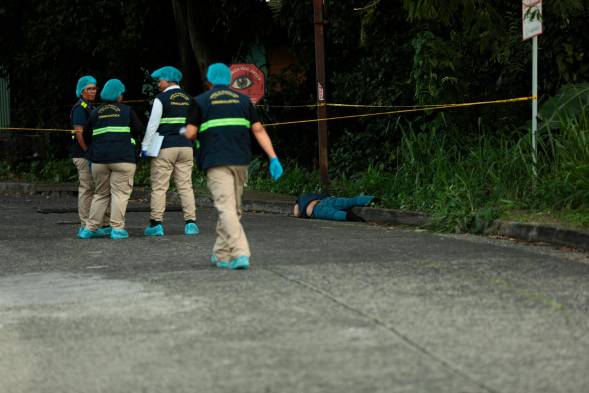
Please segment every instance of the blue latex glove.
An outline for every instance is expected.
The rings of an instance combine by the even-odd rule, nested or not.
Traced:
[[[269,171],[273,180],[276,181],[282,176],[283,172],[283,168],[280,162],[277,157],[273,157],[270,161]]]
[[[140,155],[142,159],[148,158],[147,156],[147,152],[146,150],[142,150]]]

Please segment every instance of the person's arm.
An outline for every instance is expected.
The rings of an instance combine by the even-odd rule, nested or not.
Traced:
[[[269,159],[276,158],[277,156],[274,149],[270,138],[267,132],[260,122],[258,121],[251,126],[252,131],[254,136],[261,147],[267,155]]]
[[[270,138],[268,134],[265,129],[259,121],[252,124],[251,130],[254,136],[264,151],[267,155],[269,159],[269,170],[272,178],[275,182],[282,176],[284,171],[282,166],[275,152]]]
[[[248,99],[248,106],[247,115],[250,122],[253,135],[261,147],[267,155],[269,159],[269,169],[272,179],[276,182],[283,174],[283,168],[274,150],[270,137],[258,118],[257,112],[253,104]]]
[[[153,138],[156,132],[159,127],[161,119],[163,112],[163,106],[161,102],[158,98],[155,98],[146,130],[145,135],[143,139],[142,146],[142,150],[144,151],[148,150],[151,144]]]
[[[196,140],[198,133],[198,127],[201,122],[201,112],[199,107],[195,100],[192,100],[189,107],[184,134],[187,139],[192,140]]]
[[[88,147],[84,139],[84,127],[80,125],[75,125],[77,126],[74,126],[75,133],[75,137],[77,142],[83,150],[83,151],[87,151]]]
[[[83,107],[78,105],[74,110],[72,116],[72,126],[75,131],[75,137],[77,142],[84,152],[88,149],[88,145],[86,143],[84,139],[84,127],[88,124],[89,120],[89,115],[87,111]]]

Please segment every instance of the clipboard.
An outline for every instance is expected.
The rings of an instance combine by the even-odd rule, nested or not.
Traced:
[[[146,156],[151,157],[158,157],[164,138],[164,136],[156,132],[152,139],[151,143],[147,151],[146,152]]]

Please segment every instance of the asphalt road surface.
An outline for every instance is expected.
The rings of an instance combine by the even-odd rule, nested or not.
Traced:
[[[199,210],[200,236],[184,237],[181,213],[173,211],[166,216],[167,237],[147,239],[141,235],[149,213],[133,212],[126,217],[131,238],[117,241],[106,239],[77,240],[76,213],[38,214],[38,207],[75,207],[75,198],[0,197],[0,393],[41,392],[77,393],[108,392],[259,392],[355,392],[589,392],[589,265],[587,255],[549,247],[467,236],[442,235],[405,228],[388,228],[358,223],[309,221],[264,214],[245,214],[243,222],[252,250],[252,268],[247,271],[219,270],[209,262],[216,218],[214,209]]]

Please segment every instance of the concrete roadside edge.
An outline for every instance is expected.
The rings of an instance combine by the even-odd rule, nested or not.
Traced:
[[[575,230],[551,226],[528,223],[515,222],[502,220],[495,220],[489,228],[485,232],[486,235],[495,235],[533,242],[539,242],[562,246],[570,247],[585,251],[589,251],[589,231]]]
[[[507,237],[530,242],[540,242],[575,248],[585,251],[589,251],[589,232],[529,223],[514,222],[502,220],[496,220],[484,231],[484,235],[493,235]],[[390,209],[366,207],[352,209],[355,214],[371,224],[425,226],[431,222],[430,217],[423,213]],[[294,198],[274,195],[270,193],[251,192],[245,191],[243,201],[243,210],[251,212],[260,212],[287,215],[291,214]],[[53,196],[66,195],[75,195],[78,187],[74,184],[56,184],[13,182],[0,182],[0,194],[49,195]],[[208,191],[200,189],[195,192],[198,206],[214,207]],[[136,187],[133,192],[132,199],[149,199],[149,190],[141,187]],[[167,202],[171,205],[179,205],[180,200],[176,192],[169,192]]]

